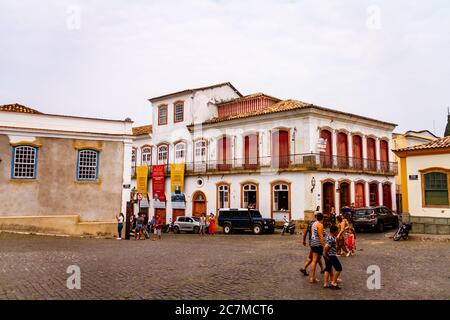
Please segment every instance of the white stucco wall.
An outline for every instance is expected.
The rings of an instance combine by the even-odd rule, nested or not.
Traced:
[[[429,168],[436,167],[450,169],[450,154],[443,154],[441,155],[434,155],[412,156],[407,157],[407,175],[418,175],[418,180],[408,180],[408,199],[409,213],[414,216],[439,217],[446,218],[450,218],[450,208],[426,208],[422,206],[422,180],[420,171]]]

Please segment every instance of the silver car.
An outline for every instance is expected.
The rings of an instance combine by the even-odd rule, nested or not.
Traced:
[[[198,218],[194,217],[179,216],[174,223],[173,228],[174,233],[180,233],[181,231],[188,232],[198,233],[200,229],[200,222]]]

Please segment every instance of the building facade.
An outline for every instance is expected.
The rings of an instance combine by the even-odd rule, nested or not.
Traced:
[[[393,150],[411,147],[430,142],[435,140],[439,138],[429,131],[425,130],[415,131],[411,130],[404,133],[405,134],[395,133],[393,135]],[[398,167],[398,172],[396,178],[396,195],[398,212],[401,213],[402,209],[402,205],[401,186],[402,177],[401,162],[399,157],[394,154],[394,158],[397,163]]]
[[[115,217],[121,212],[125,212],[130,195],[130,181],[132,138],[132,120],[118,121],[44,114],[19,104],[0,106],[0,203],[0,228],[4,230],[20,230],[51,233],[80,234],[117,234]]]
[[[395,176],[397,168],[392,151],[392,134],[395,124],[321,107],[295,100],[283,100],[260,93],[244,96],[228,82],[208,87],[186,90],[150,99],[153,112],[152,137],[152,163],[149,167],[149,198],[158,198],[156,208],[152,205],[149,211],[165,216],[167,221],[179,215],[197,216],[203,213],[217,213],[219,208],[233,208],[253,206],[259,209],[263,216],[281,220],[285,216],[295,220],[309,219],[318,205],[326,215],[332,207],[341,208],[352,203],[360,207],[383,204],[396,210],[395,197]],[[173,164],[183,164],[183,183],[184,205],[175,204],[168,195],[173,193]],[[152,181],[156,174],[161,182],[160,174],[155,172],[155,165],[164,167],[164,185],[158,184],[156,191]],[[161,204],[161,188],[165,194]]]
[[[450,137],[444,137],[431,142],[419,145],[395,150],[396,155],[400,158],[402,174],[402,189],[404,220],[413,222],[413,232],[419,233],[440,234],[450,234],[450,195],[449,191],[450,181]]]

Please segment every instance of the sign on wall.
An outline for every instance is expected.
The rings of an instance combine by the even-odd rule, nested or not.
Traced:
[[[324,152],[326,151],[327,143],[327,139],[325,138],[319,138],[317,144],[316,149],[317,147],[317,152],[319,153]]]
[[[155,201],[155,203],[158,202],[162,202],[165,204],[166,200],[165,195],[165,188],[164,184],[165,182],[165,178],[164,173],[165,165],[153,165],[152,168],[152,190],[153,192],[152,197]]]
[[[173,209],[186,209],[186,201],[184,191],[184,176],[185,166],[184,162],[179,164],[171,164],[171,203]]]

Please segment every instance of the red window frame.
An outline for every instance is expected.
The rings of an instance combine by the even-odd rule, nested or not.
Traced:
[[[184,122],[184,102],[182,101],[178,101],[173,104],[174,106],[174,123]],[[176,113],[177,106],[181,106],[181,119],[179,120],[177,120],[177,111]]]
[[[166,105],[161,105],[159,106],[158,107],[158,125],[167,125],[168,121],[168,106]],[[165,122],[161,122],[161,110],[164,109],[165,109],[166,114],[166,118]]]

